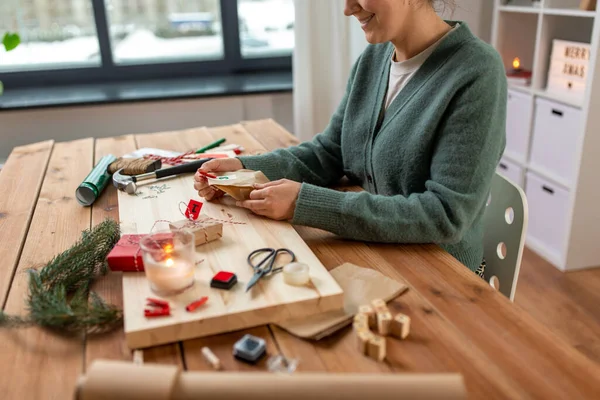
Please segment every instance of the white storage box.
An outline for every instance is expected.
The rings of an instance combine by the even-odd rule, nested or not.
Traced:
[[[527,236],[538,246],[543,246],[544,253],[549,253],[554,260],[560,260],[562,255],[567,233],[567,217],[569,206],[569,192],[558,186],[533,173],[529,172],[527,176],[525,192],[528,200],[529,216]]]
[[[505,158],[502,158],[498,166],[496,171],[501,175],[507,178],[520,187],[524,187],[524,171],[522,167],[517,164],[510,161]]]
[[[515,90],[508,90],[506,130],[506,145],[505,152],[512,158],[522,162],[526,161],[528,157],[529,145],[529,135],[533,113],[533,103],[532,96]]]
[[[581,110],[575,108],[543,99],[536,99],[535,123],[533,133],[530,164],[533,169],[543,170],[561,182],[570,187],[574,179],[574,173],[576,165],[576,151],[578,142],[582,132]]]

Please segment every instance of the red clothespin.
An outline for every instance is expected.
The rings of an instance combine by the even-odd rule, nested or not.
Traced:
[[[166,316],[170,316],[170,309],[168,308],[156,308],[152,310],[146,309],[144,311],[144,316],[149,318],[154,317]]]
[[[186,309],[188,312],[192,312],[199,307],[207,302],[208,298],[208,297],[205,296],[196,301],[193,302],[186,306]]]
[[[147,305],[162,308],[170,308],[170,306],[168,302],[163,300],[152,298],[147,298]]]
[[[146,308],[144,311],[144,315],[148,318],[164,316],[170,316],[170,304],[166,301],[154,298],[147,298],[147,306],[153,307],[150,309]]]
[[[202,170],[198,171],[199,174],[208,178],[216,179],[217,177],[216,175],[208,173],[209,172],[201,171]]]
[[[200,214],[201,208],[202,210],[203,203],[200,202],[193,199],[189,201],[185,214],[186,218],[193,220],[197,220]]]

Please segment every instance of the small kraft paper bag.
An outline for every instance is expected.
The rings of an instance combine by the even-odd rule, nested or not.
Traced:
[[[254,184],[263,184],[269,182],[269,180],[261,171],[243,170],[224,173],[215,173],[216,178],[208,178],[208,184],[220,190],[221,190],[238,201],[248,200],[250,194],[254,189]]]

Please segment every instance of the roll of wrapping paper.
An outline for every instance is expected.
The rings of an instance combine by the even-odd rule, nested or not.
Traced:
[[[464,381],[460,374],[356,374],[314,373],[276,374],[264,372],[181,372],[176,366],[160,365],[140,365],[119,361],[97,360],[92,363],[86,375],[79,380],[75,398],[79,400],[117,399],[124,400],[185,400],[189,399],[216,400],[231,400],[235,399],[254,400],[329,400],[333,398],[348,400],[376,399],[380,400],[403,399],[426,400],[443,398],[448,400],[463,399],[467,397]]]
[[[108,166],[118,158],[110,154],[103,157],[79,186],[76,190],[76,198],[81,206],[88,206],[92,205],[108,184],[111,178],[111,174],[108,171]]]

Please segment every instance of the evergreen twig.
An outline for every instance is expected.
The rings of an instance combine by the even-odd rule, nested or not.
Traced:
[[[40,270],[32,269],[28,271],[29,281],[29,294],[27,302],[29,313],[27,317],[10,316],[0,311],[0,327],[21,327],[36,324],[62,333],[73,334],[85,333],[90,334],[107,332],[121,325],[122,321],[122,311],[104,301],[95,293],[90,291],[90,287],[95,278],[107,272],[106,257],[119,239],[120,234],[118,225],[115,221],[107,219],[89,231],[84,231],[81,238],[74,246],[53,258],[47,265]]]

